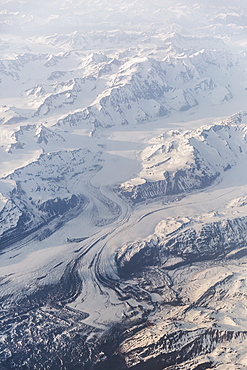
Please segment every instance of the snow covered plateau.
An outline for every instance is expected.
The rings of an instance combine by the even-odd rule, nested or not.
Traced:
[[[27,370],[128,370],[242,370],[247,369],[247,78],[247,4],[242,0],[229,1],[163,0],[121,0],[117,2],[102,0],[45,0],[39,4],[30,0],[2,0],[0,12],[1,31],[0,44],[0,370],[22,369]]]

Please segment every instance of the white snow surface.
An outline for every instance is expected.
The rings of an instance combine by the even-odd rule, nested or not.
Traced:
[[[32,233],[10,243],[4,239],[0,263],[1,297],[9,297],[6,306],[46,285],[58,282],[69,263],[78,259],[78,274],[82,282],[82,291],[67,306],[89,314],[86,324],[105,330],[110,324],[141,316],[140,307],[151,312],[149,318],[150,325],[120,344],[127,365],[137,364],[141,358],[131,357],[131,350],[152,345],[166,333],[176,332],[179,325],[193,337],[193,331],[214,327],[227,331],[247,331],[246,300],[246,258],[243,248],[231,251],[224,260],[202,261],[175,269],[166,275],[166,283],[160,270],[149,271],[140,291],[148,295],[149,300],[135,298],[119,299],[116,286],[122,291],[130,286],[140,289],[140,282],[134,279],[121,280],[116,265],[116,254],[128,262],[148,244],[155,248],[159,243],[192,228],[197,232],[206,225],[217,223],[222,226],[237,219],[244,223],[247,216],[247,106],[246,6],[244,2],[214,2],[131,1],[102,1],[84,2],[44,1],[41,5],[27,1],[4,1],[0,16],[4,29],[0,42],[0,234],[10,237],[26,211],[30,217],[27,223],[32,224]],[[135,205],[118,193],[120,189],[130,194],[137,188],[164,180],[164,173],[170,173],[173,178],[181,171],[193,170],[194,178],[190,176],[179,194],[156,197]],[[218,346],[208,355],[217,369],[246,368],[246,336]],[[80,211],[47,218],[38,207],[48,201],[69,200],[74,196],[82,197],[85,201]],[[219,282],[224,294],[217,287],[206,308],[197,304],[212,286]],[[198,189],[196,180],[206,174],[214,181]],[[182,256],[173,257],[164,263],[165,269],[183,262]],[[181,295],[184,305],[165,305],[174,299],[176,290]],[[145,284],[151,279],[158,291],[149,291]],[[100,276],[107,276],[107,285],[101,285]],[[194,364],[188,362],[183,369],[191,369]],[[167,282],[173,280],[173,291]],[[144,360],[156,355],[150,352]]]

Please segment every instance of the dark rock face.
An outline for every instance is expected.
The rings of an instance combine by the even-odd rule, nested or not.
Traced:
[[[0,368],[4,370],[13,369],[58,369],[91,369],[91,364],[90,353],[94,347],[93,343],[86,342],[87,337],[91,334],[97,336],[97,330],[86,326],[82,320],[86,317],[81,313],[74,312],[59,306],[33,307],[17,305],[12,307],[12,310],[1,311],[1,331],[5,336],[5,342],[0,344]]]
[[[214,181],[241,161],[245,160],[247,152],[246,141],[245,126],[235,125],[236,118],[231,125],[221,124],[217,124],[196,130],[181,132],[177,130],[172,130],[163,134],[156,138],[154,144],[145,149],[142,153],[142,170],[139,174],[139,183],[131,180],[122,184],[119,188],[119,192],[133,203],[137,203],[147,200],[170,195],[185,194],[192,191],[205,188],[213,184]]]
[[[234,249],[238,249],[244,247],[246,244],[247,226],[247,222],[246,218],[241,218],[239,219],[227,220],[203,225],[201,229],[197,231],[192,228],[190,228],[176,236],[171,238],[166,242],[163,245],[161,253],[165,255],[175,255],[183,258],[184,261],[188,262],[197,260],[210,259],[225,255]]]
[[[178,170],[175,174],[167,171],[164,174],[164,180],[154,181],[155,182],[148,181],[143,184],[135,186],[132,192],[121,190],[121,192],[125,197],[130,198],[132,202],[137,203],[143,201],[147,199],[151,199],[168,195],[175,195],[180,194],[184,192],[189,192],[198,189],[202,189],[206,187],[211,185],[215,179],[219,176],[219,172],[213,173],[205,173],[201,176],[194,173],[194,165],[188,170]]]
[[[5,247],[16,241],[21,239],[56,219],[58,228],[64,222],[74,217],[83,210],[88,201],[86,196],[82,192],[80,187],[75,190],[70,190],[71,183],[76,182],[76,183],[83,182],[85,177],[89,176],[101,169],[99,162],[99,153],[94,154],[84,148],[70,152],[65,151],[45,154],[40,155],[37,161],[32,162],[28,165],[13,172],[7,179],[15,183],[13,190],[7,194],[8,200],[0,213],[0,234],[1,248]],[[85,157],[90,163],[85,163]],[[55,232],[56,226],[53,227]]]
[[[174,366],[191,359],[203,353],[206,354],[212,352],[216,347],[218,345],[227,341],[231,341],[239,337],[246,338],[247,332],[222,331],[214,329],[203,330],[187,331],[179,330],[174,333],[166,335],[158,340],[155,344],[143,348],[139,348],[134,353],[129,352],[125,354],[129,369],[137,370],[142,369],[147,370],[151,369],[160,370],[168,368],[170,366]],[[148,360],[141,363],[140,358],[150,357],[152,358]],[[132,360],[134,364],[137,360],[138,364],[131,365]],[[137,359],[139,356],[139,361]]]
[[[6,339],[0,343],[0,369],[25,369],[30,370],[35,368],[44,370],[49,369],[91,369],[92,363],[92,354],[97,346],[96,338],[100,338],[101,334],[100,330],[85,325],[83,321],[89,314],[68,308],[66,305],[72,300],[76,298],[81,290],[81,281],[76,270],[76,261],[68,265],[58,283],[44,286],[36,289],[36,291],[14,302],[11,296],[4,297],[0,303],[0,316],[1,322],[0,335]],[[88,339],[91,335],[92,339]]]
[[[80,205],[82,205],[82,199],[75,195],[72,195],[71,198],[63,199],[57,198],[50,200],[47,201],[41,204],[38,208],[41,211],[47,213],[50,217],[62,215],[69,210],[74,208]]]
[[[194,264],[199,261],[222,259],[232,250],[246,247],[247,226],[246,217],[205,224],[198,229],[187,226],[186,231],[182,228],[163,239],[155,236],[151,239],[131,244],[121,248],[115,258],[121,280],[133,285],[128,288],[128,298],[140,298],[140,305],[149,300],[147,293],[167,294],[168,301],[165,303],[171,306],[181,307],[184,315],[194,309],[210,309],[214,300],[220,300],[228,294],[227,287],[232,285],[233,274],[227,276],[208,288],[192,305],[186,306],[177,292],[173,291],[173,283],[168,276],[170,270],[174,271],[182,265]],[[191,330],[183,328],[182,318],[174,324],[171,332],[165,330],[163,335],[158,334],[158,340],[154,331],[153,339],[150,332],[140,327],[138,336],[132,335],[124,339],[114,354],[110,356],[98,365],[97,369],[106,369],[114,363],[114,369],[153,369],[157,370],[170,369],[180,369],[179,364],[184,364],[199,356],[208,354],[222,344],[245,340],[247,332],[228,329],[224,330],[213,324],[211,328],[204,327]],[[200,363],[196,362],[190,365],[184,365],[183,369],[207,369],[215,367],[215,362],[205,361]],[[168,262],[175,257],[176,263]],[[124,358],[124,366],[120,360]],[[235,258],[235,253],[230,254]],[[178,257],[182,262],[177,262]]]
[[[212,223],[203,224],[199,230],[192,227],[187,228],[167,237],[155,237],[150,240],[138,242],[124,246],[116,255],[115,260],[120,274],[127,276],[148,266],[160,266],[164,269],[174,269],[181,265],[185,265],[197,261],[201,261],[213,259],[226,256],[230,252],[235,249],[240,249],[246,247],[247,227],[247,219],[244,217],[231,220],[220,221]],[[174,257],[178,257],[180,262],[173,263],[168,261]]]
[[[66,214],[67,219],[75,217],[80,211],[82,211],[86,203],[86,197],[73,195],[71,197],[63,199],[59,198],[52,199],[38,205],[34,208],[30,209],[24,201],[19,201],[17,206],[13,201],[9,201],[0,214],[0,220],[2,219],[3,224],[12,219],[13,221],[13,226],[6,229],[2,234],[0,239],[2,248],[6,247],[34,232],[49,223],[49,222]],[[58,225],[63,223],[63,219],[59,219]],[[37,209],[37,214],[33,213],[35,208]]]
[[[240,342],[247,338],[247,332],[243,331],[220,330],[213,328],[207,329],[188,330],[178,329],[173,333],[165,334],[158,339],[149,344],[144,342],[131,351],[125,348],[131,338],[136,333],[129,330],[129,334],[126,339],[127,331],[122,330],[122,333],[118,333],[123,341],[113,353],[113,350],[117,343],[114,340],[114,332],[109,332],[105,339],[104,345],[101,347],[106,355],[98,359],[97,363],[92,366],[92,370],[105,370],[109,369],[120,370],[128,370],[126,369],[141,370],[163,370],[186,369],[201,370],[215,368],[216,365],[214,361],[201,360],[200,363],[194,359],[203,354],[207,359],[206,355],[213,351],[218,346],[225,343],[235,341]],[[137,329],[137,333],[141,334],[146,325],[144,324]],[[110,346],[110,334],[112,339]],[[186,367],[187,362],[191,363]]]

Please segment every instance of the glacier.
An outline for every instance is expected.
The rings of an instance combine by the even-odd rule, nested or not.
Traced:
[[[0,41],[0,205],[0,369],[13,369],[154,370],[245,369],[247,365],[246,349],[247,337],[247,277],[246,273],[247,253],[247,132],[246,5],[243,0],[231,1],[132,1],[122,0],[116,4],[112,1],[45,0],[41,5],[28,1],[4,1],[0,15],[3,32]]]

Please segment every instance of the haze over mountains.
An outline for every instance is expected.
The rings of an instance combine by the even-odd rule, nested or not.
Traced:
[[[39,4],[29,1],[3,1],[0,13],[1,28],[0,51],[0,292],[1,299],[0,369],[211,369],[245,369],[247,365],[246,349],[247,331],[246,319],[247,183],[246,159],[247,153],[247,56],[246,52],[247,14],[245,1],[203,1],[119,1],[45,1]]]

